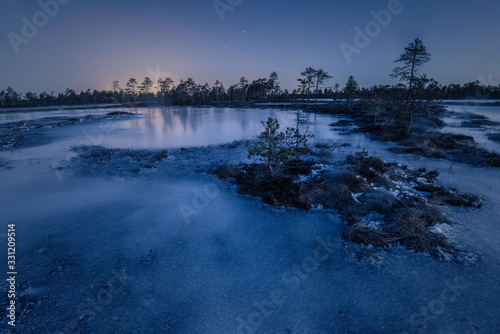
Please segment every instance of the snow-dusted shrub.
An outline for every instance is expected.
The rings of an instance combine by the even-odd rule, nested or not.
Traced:
[[[248,149],[249,157],[258,157],[266,163],[269,170],[273,175],[280,167],[292,161],[299,161],[301,155],[309,151],[307,139],[313,136],[309,134],[301,134],[298,128],[287,128],[284,132],[279,130],[280,126],[278,120],[274,118],[270,118],[265,122],[261,122],[265,128],[263,132],[259,135],[257,143]]]

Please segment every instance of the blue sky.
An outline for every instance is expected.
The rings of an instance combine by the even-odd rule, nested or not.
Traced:
[[[294,89],[300,72],[308,66],[326,69],[333,77],[329,86],[339,83],[343,87],[349,75],[354,75],[362,86],[397,83],[388,76],[394,66],[393,62],[413,38],[420,37],[432,55],[432,59],[423,70],[442,84],[463,83],[492,75],[493,83],[500,82],[500,45],[498,35],[500,31],[500,0],[439,0],[401,0],[396,14],[391,14],[390,22],[377,30],[371,11],[379,12],[397,4],[397,0],[350,0],[336,1],[316,0],[308,1],[286,0],[219,0],[218,5],[229,10],[217,13],[213,0],[160,1],[156,0],[85,1],[74,0],[42,0],[43,4],[57,3],[59,8],[56,14],[44,21],[43,9],[38,1],[5,0],[0,3],[0,90],[10,86],[21,92],[62,91],[69,87],[78,91],[88,89],[109,89],[113,80],[119,80],[123,88],[129,77],[136,77],[140,83],[145,76],[155,78],[168,75],[177,82],[182,78],[193,77],[196,82],[212,84],[219,79],[228,87],[244,75],[250,80],[268,76],[273,71],[277,71],[283,88]],[[352,55],[349,63],[340,48],[341,42],[355,47],[356,26],[364,32],[368,26],[373,28],[369,42]],[[38,19],[37,33],[27,39],[23,34],[24,18],[32,24]],[[25,40],[14,50],[13,35]]]

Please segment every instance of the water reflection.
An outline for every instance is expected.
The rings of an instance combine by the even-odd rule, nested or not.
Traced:
[[[200,146],[224,144],[239,140],[256,138],[263,128],[261,122],[272,116],[278,119],[282,129],[296,126],[296,110],[259,109],[206,108],[196,107],[161,107],[157,108],[140,108],[130,109],[122,108],[85,110],[47,111],[24,113],[0,114],[0,122],[61,116],[72,117],[82,117],[86,115],[102,115],[115,111],[125,111],[135,114],[131,116],[125,116],[117,120],[106,120],[81,124],[86,129],[78,129],[74,127],[66,127],[54,129],[60,141],[64,141],[69,147],[81,142],[82,133],[101,132],[99,127],[108,122],[112,122],[112,127],[104,133],[100,142],[91,144],[114,148],[143,148],[148,149],[171,148]],[[333,130],[330,124],[339,120],[338,116],[307,113],[302,112],[299,126],[302,132],[308,131],[314,135],[312,142],[330,139],[350,144],[354,147],[366,147],[369,141],[364,135],[354,134],[347,136],[340,135],[338,131]],[[89,142],[84,138],[83,142]]]
[[[164,108],[149,108],[139,109],[140,117],[119,121],[115,126],[116,131],[109,139],[108,145],[114,146],[143,147],[165,147],[198,146],[221,144],[236,140],[252,138],[260,132],[262,128],[261,121],[271,117],[277,117],[284,126],[292,126],[293,114],[276,110],[239,109],[180,107],[166,107]]]

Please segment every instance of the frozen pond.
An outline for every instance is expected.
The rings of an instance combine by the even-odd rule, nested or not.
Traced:
[[[221,108],[162,108],[142,109],[138,111],[144,117],[121,121],[116,124],[108,137],[104,139],[103,144],[108,147],[149,148],[166,148],[214,145],[229,143],[235,140],[249,139],[257,136],[263,129],[261,121],[265,121],[269,117],[277,118],[282,128],[296,126],[296,111],[281,111],[273,109],[244,109],[240,110]],[[334,133],[328,125],[332,122],[332,117],[320,115],[301,113],[301,128],[315,135],[317,139],[332,137]]]
[[[81,117],[87,115],[104,115],[112,111],[125,111],[134,113],[137,117],[131,117],[108,124],[103,120],[99,126],[92,125],[88,127],[84,125],[75,130],[74,128],[64,129],[57,129],[57,136],[62,140],[67,141],[71,136],[80,140],[84,138],[83,144],[101,145],[112,148],[145,148],[143,149],[186,147],[224,144],[237,140],[255,138],[262,130],[261,121],[265,121],[269,117],[278,118],[282,129],[296,126],[296,111],[292,110],[284,111],[273,109],[243,109],[239,110],[223,108],[187,108],[166,108],[108,109],[42,112],[0,114],[0,122],[6,123],[27,120],[35,120],[50,117]],[[343,136],[332,130],[329,124],[338,119],[334,117],[307,113],[301,113],[300,122],[300,128],[316,136],[313,140],[330,139],[345,140],[347,136]],[[364,136],[355,136],[353,140],[347,139],[352,144],[363,145],[365,141]]]
[[[12,160],[36,159],[40,156],[58,161],[70,159],[74,154],[70,151],[71,147],[97,145],[109,148],[142,149],[182,148],[226,144],[238,140],[252,139],[258,136],[263,127],[261,123],[269,117],[278,118],[282,129],[296,126],[296,111],[292,110],[282,111],[274,109],[242,109],[175,107],[169,108],[106,109],[65,111],[24,113],[15,113],[9,116],[17,121],[51,121],[56,122],[62,117],[83,117],[87,115],[102,116],[114,111],[125,111],[134,114],[114,120],[100,120],[89,124],[83,123],[66,127],[54,128],[50,134],[53,138],[52,142],[40,146],[30,147],[0,155]],[[310,141],[314,143],[325,139],[339,141],[350,144],[354,148],[369,148],[371,141],[364,134],[348,134],[333,130],[330,124],[339,120],[337,117],[307,113],[301,113],[299,129],[315,135]]]
[[[362,134],[340,133],[328,125],[339,117],[309,113],[301,115],[300,128],[315,134],[313,141],[351,145],[332,150],[340,162],[349,153],[363,148],[388,160],[439,170],[441,182],[482,195],[485,205],[479,210],[453,208],[445,211],[458,223],[450,228],[450,237],[471,255],[461,263],[448,263],[398,247],[375,251],[380,261],[358,260],[355,255],[359,247],[341,240],[343,223],[335,212],[319,210],[276,209],[263,204],[257,199],[238,195],[234,189],[215,179],[206,172],[210,166],[248,161],[245,143],[232,141],[254,139],[262,129],[261,121],[275,116],[283,126],[295,126],[295,112],[263,109],[154,108],[129,110],[133,115],[48,129],[51,141],[38,146],[0,151],[0,174],[3,229],[0,233],[0,244],[5,245],[8,222],[16,222],[19,302],[24,307],[15,329],[23,333],[282,333],[306,334],[319,333],[494,333],[500,329],[498,276],[500,272],[498,170],[491,168],[479,168],[416,156],[398,156],[386,150],[392,144],[373,142]],[[125,174],[115,169],[116,165],[88,166],[92,173],[81,174],[75,164],[73,147],[97,145],[128,150],[168,150],[168,157],[153,169]],[[48,117],[103,115],[115,110],[104,109],[18,115],[16,121]],[[6,274],[6,260],[0,269]],[[5,323],[3,311],[0,318]]]

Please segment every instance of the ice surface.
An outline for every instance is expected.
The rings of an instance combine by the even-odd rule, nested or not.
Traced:
[[[458,103],[456,104],[464,103],[483,104],[499,103],[500,101],[500,100],[496,99],[458,99],[456,100],[452,99],[448,99],[450,100],[445,100],[443,101],[445,104],[449,102]]]
[[[484,125],[480,127],[473,128],[460,126],[462,122],[467,121],[466,119],[454,116],[443,119],[448,125],[442,130],[447,132],[472,136],[479,146],[494,152],[500,153],[500,143],[497,141],[490,140],[489,135],[493,134],[500,135],[500,125]],[[466,114],[473,114],[487,117],[489,121],[500,123],[500,107],[496,106],[468,106],[448,105],[447,110],[455,112],[460,116]]]
[[[64,109],[50,110],[46,110],[42,108],[42,109],[35,111],[26,112],[26,111],[9,112],[0,110],[0,124],[19,121],[28,120],[32,120],[44,118],[49,117],[71,117],[89,115],[102,115],[112,111],[125,111],[130,112],[132,111],[128,108],[100,109],[74,109],[68,110]]]
[[[294,111],[179,108],[139,109],[137,116],[46,130],[54,137],[49,144],[0,152],[0,168],[2,215],[5,230],[0,232],[0,243],[5,244],[6,222],[16,222],[18,241],[18,280],[23,280],[18,301],[25,306],[23,314],[18,314],[18,330],[27,333],[112,333],[488,333],[500,332],[499,309],[500,239],[498,186],[500,171],[494,168],[477,168],[444,160],[407,155],[400,156],[386,150],[392,144],[372,142],[363,134],[340,135],[327,124],[340,120],[335,116],[304,114],[300,126],[316,135],[314,141],[351,143],[333,151],[340,163],[348,153],[364,149],[387,160],[440,171],[439,182],[482,195],[485,205],[480,209],[443,208],[456,223],[445,231],[455,243],[471,254],[461,263],[448,263],[398,247],[382,250],[346,243],[340,237],[343,224],[335,213],[318,209],[307,212],[294,209],[281,210],[264,205],[257,199],[239,195],[230,187],[205,172],[210,166],[246,161],[246,139],[254,138],[261,130],[260,120],[275,116],[285,125],[294,126]],[[134,173],[117,173],[113,164],[91,167],[92,173],[80,174],[83,162],[74,158],[74,147],[86,148],[94,145],[131,151],[168,149],[168,157],[149,169]],[[0,319],[5,326],[5,312],[0,312]],[[112,110],[96,110],[104,114]],[[3,261],[2,272],[7,272]]]
[[[446,105],[447,110],[462,113],[468,112],[473,114],[482,115],[487,117],[493,121],[500,122],[500,107],[496,106],[466,106],[450,105]]]

